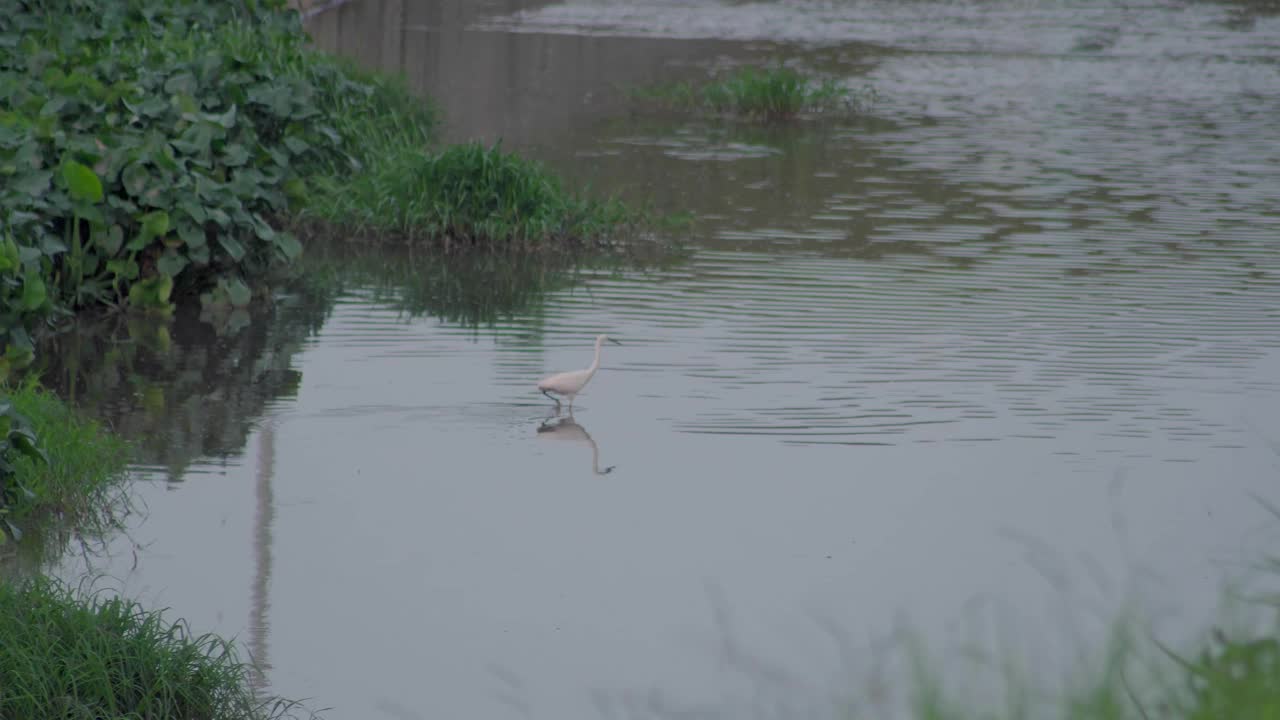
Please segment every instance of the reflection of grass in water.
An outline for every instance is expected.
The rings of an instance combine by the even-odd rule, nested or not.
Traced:
[[[223,720],[264,720],[289,716],[296,708],[288,702],[256,699],[249,683],[251,666],[241,661],[232,643],[212,635],[195,636],[183,622],[173,623],[131,601],[113,597],[86,597],[54,582],[39,580],[19,586],[0,582],[0,689],[0,718],[205,718]]]
[[[826,114],[842,111],[851,114],[865,108],[874,97],[870,90],[855,92],[830,79],[813,79],[794,69],[780,64],[764,68],[746,66],[706,83],[683,82],[631,90],[632,97],[643,100],[656,101],[679,109],[699,109],[769,121],[788,120],[803,113]]]
[[[302,378],[293,365],[293,356],[323,323],[332,307],[297,294],[226,313],[206,312],[202,319],[199,308],[181,305],[172,319],[130,314],[77,318],[74,330],[49,337],[41,347],[38,362],[43,382],[134,444],[136,463],[169,468],[169,480],[180,480],[191,462],[200,457],[220,457],[241,451],[257,420],[272,401],[293,396]]]
[[[450,322],[473,327],[490,324],[522,314],[537,314],[548,294],[574,287],[585,274],[641,269],[677,261],[678,256],[659,251],[655,253],[601,256],[596,254],[483,252],[457,254],[421,253],[400,245],[316,242],[307,247],[301,279],[311,292],[337,294],[347,287],[360,286],[373,289],[375,299],[411,316],[432,316]]]

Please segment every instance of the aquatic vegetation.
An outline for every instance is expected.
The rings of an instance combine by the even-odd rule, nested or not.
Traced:
[[[746,66],[725,78],[702,87],[703,101],[714,110],[771,119],[790,118],[803,111],[831,109],[848,94],[832,80],[811,81],[793,69],[781,66],[761,70]]]
[[[120,597],[84,596],[54,581],[42,579],[18,586],[0,582],[0,689],[0,717],[60,719],[87,718],[199,718],[211,720],[267,720],[292,716],[298,709],[295,704],[276,699],[257,699],[250,684],[252,666],[240,660],[234,644],[211,634],[195,636],[184,621],[169,622],[161,612],[146,610],[137,603]]]
[[[332,177],[316,184],[316,197],[303,215],[322,221],[324,225],[361,235],[410,241],[429,241],[449,249],[480,246],[490,249],[527,249],[601,246],[644,221],[644,217],[615,200],[598,201],[580,198],[564,189],[557,177],[538,163],[493,147],[471,143],[449,147],[441,151],[397,152],[366,173],[353,177]]]
[[[870,90],[854,91],[830,79],[815,80],[792,68],[782,65],[763,68],[745,66],[717,79],[701,84],[686,82],[652,88],[633,90],[631,94],[640,99],[658,101],[679,109],[700,109],[716,113],[737,115],[767,121],[788,120],[804,113],[819,114],[856,110],[869,102],[873,95]]]
[[[52,516],[73,524],[89,519],[104,508],[104,496],[124,478],[128,455],[128,446],[96,421],[83,417],[52,393],[29,381],[5,392],[0,389],[0,430],[7,432],[7,439],[0,437],[0,530],[10,538],[21,539],[23,525],[29,521],[40,521]]]
[[[0,331],[8,365],[29,361],[33,337],[77,308],[101,305],[169,312],[174,298],[190,294],[243,306],[255,281],[267,268],[295,260],[303,248],[285,222],[293,210],[308,199],[308,179],[317,174],[351,173],[362,167],[366,142],[422,147],[434,123],[434,113],[394,81],[362,73],[309,47],[296,13],[285,12],[283,0],[240,3],[161,2],[152,0],[102,4],[77,0],[0,0],[0,185]]]

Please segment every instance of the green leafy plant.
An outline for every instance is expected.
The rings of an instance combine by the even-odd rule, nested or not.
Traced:
[[[0,324],[9,365],[17,365],[30,350],[32,336],[76,307],[127,305],[164,314],[175,297],[209,292],[232,281],[248,282],[299,256],[303,246],[287,228],[292,209],[307,201],[311,175],[349,173],[362,166],[362,131],[389,142],[424,144],[435,117],[397,83],[357,72],[309,47],[296,13],[285,10],[283,1],[220,3],[144,0],[102,4],[83,0],[0,0],[0,237]]]
[[[13,507],[22,502],[34,499],[36,493],[23,483],[18,471],[19,458],[25,458],[30,462],[48,463],[48,458],[39,447],[39,440],[28,419],[17,411],[11,399],[5,395],[0,395],[0,527],[5,534],[0,536],[1,542],[6,535],[16,540],[21,539],[21,532],[11,517]]]
[[[0,381],[4,380],[13,369],[24,367],[30,363],[34,356],[33,329],[43,320],[52,314],[52,308],[44,278],[40,273],[39,266],[30,259],[31,249],[20,248],[9,234],[0,234],[0,344],[4,349],[0,356]]]

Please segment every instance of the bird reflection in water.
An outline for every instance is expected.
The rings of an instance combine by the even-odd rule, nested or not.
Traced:
[[[573,414],[562,417],[558,416],[544,419],[537,428],[537,435],[538,439],[574,442],[589,445],[592,451],[592,470],[597,475],[605,475],[613,471],[616,466],[609,466],[601,469],[599,465],[599,450],[596,443],[582,426],[575,421]]]

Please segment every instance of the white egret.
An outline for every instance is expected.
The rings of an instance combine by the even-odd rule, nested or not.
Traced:
[[[602,344],[607,341],[618,345],[622,344],[602,333],[596,338],[594,359],[591,365],[585,369],[554,374],[543,379],[537,384],[537,388],[545,395],[556,402],[557,412],[561,404],[559,399],[550,394],[553,393],[567,397],[569,401],[569,408],[572,412],[574,398],[588,383],[599,368],[600,357]]]

